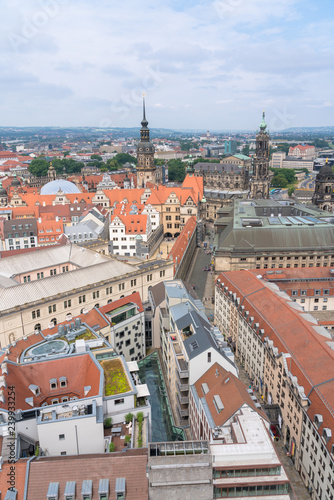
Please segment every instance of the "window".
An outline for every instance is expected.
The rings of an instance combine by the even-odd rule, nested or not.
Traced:
[[[298,290],[292,290],[292,296],[294,296],[298,295]]]
[[[55,275],[57,274],[57,270],[55,269],[51,269],[50,272],[50,276]]]
[[[64,303],[64,308],[72,307],[71,306],[71,299],[67,300],[65,300]]]
[[[147,282],[152,281],[152,274],[148,275],[147,276]]]
[[[29,275],[25,276],[24,277],[24,282],[30,282],[31,280],[31,276]]]
[[[60,434],[59,436],[59,440],[64,440],[65,438],[65,434]]]
[[[38,309],[33,311],[32,312],[32,319],[36,319],[36,318],[40,317],[40,309]]]
[[[165,270],[161,270],[163,271],[160,271],[160,278],[163,277],[165,277]]]
[[[67,454],[66,451],[62,451],[60,454],[61,456],[65,456]]]
[[[106,293],[107,295],[112,294],[112,287],[107,287],[106,289]]]
[[[131,282],[131,287],[136,286],[137,279],[136,281],[136,279],[132,279]]]
[[[63,266],[62,269],[63,274],[64,272],[68,272],[69,268],[68,266]]]
[[[125,404],[124,403],[124,398],[119,398],[121,399],[115,399],[115,403],[114,401],[115,405]]]
[[[318,310],[318,306],[314,306],[313,310],[316,311]]]
[[[129,352],[129,354],[130,356],[134,354],[135,349],[133,348],[131,348]]]
[[[117,286],[119,287],[119,291],[126,289],[125,288],[125,284],[123,283],[121,283]]]
[[[83,296],[79,296],[79,304],[84,303],[86,300],[85,295],[81,295]]]
[[[95,291],[97,292],[93,292],[93,299],[99,298],[99,291]]]
[[[60,380],[60,387],[62,387],[62,388],[67,386],[67,381],[66,377],[60,377],[59,382]]]
[[[49,314],[53,313],[51,312],[56,312],[56,304],[54,304],[48,307]]]
[[[210,363],[211,363],[211,352],[208,352],[207,355],[207,362]]]

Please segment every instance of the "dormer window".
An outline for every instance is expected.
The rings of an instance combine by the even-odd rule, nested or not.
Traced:
[[[317,428],[319,428],[323,422],[323,418],[321,414],[316,414],[314,418],[314,424],[315,424]]]
[[[322,436],[326,443],[328,443],[328,442],[331,438],[332,437],[332,433],[331,429],[327,428],[324,428],[323,431]]]
[[[99,496],[99,500],[108,500],[109,496],[109,479],[100,479],[99,484],[99,488],[98,492]]]
[[[50,389],[53,390],[57,389],[57,379],[55,378],[53,378],[49,380],[50,385]]]
[[[67,380],[65,376],[63,376],[59,378],[60,386],[61,387],[67,387]]]
[[[29,388],[33,393],[36,397],[37,396],[41,393],[40,389],[37,385],[33,384],[31,384],[30,383]]]

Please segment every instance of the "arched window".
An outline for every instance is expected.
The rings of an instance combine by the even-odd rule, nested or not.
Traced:
[[[34,328],[35,331],[41,331],[41,324],[39,323],[35,325]]]
[[[58,319],[54,318],[52,320],[51,318],[51,323],[55,324],[53,325],[56,326],[57,324],[57,320]]]
[[[107,304],[111,303],[112,301],[112,299],[109,299],[107,302]]]
[[[97,305],[96,303],[94,307],[98,309],[100,306],[98,302]]]

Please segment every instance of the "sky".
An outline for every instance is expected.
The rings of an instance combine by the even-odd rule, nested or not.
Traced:
[[[151,128],[215,130],[256,130],[261,122],[263,108],[270,131],[277,131],[292,127],[333,125],[334,107],[334,4],[333,0],[189,0],[107,0],[0,0],[0,15],[2,22],[0,37],[0,96],[0,126],[63,126],[138,127],[142,117],[142,97],[145,92],[148,122]]]

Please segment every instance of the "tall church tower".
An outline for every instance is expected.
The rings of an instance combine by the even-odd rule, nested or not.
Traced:
[[[253,160],[253,171],[250,186],[251,189],[250,194],[251,198],[269,198],[269,188],[270,184],[269,175],[269,133],[267,130],[267,125],[265,121],[265,113],[263,110],[263,118],[260,125],[260,129],[256,137],[256,151]]]
[[[154,162],[154,156],[155,150],[154,146],[150,141],[150,135],[148,125],[148,121],[146,120],[145,103],[145,98],[143,98],[143,119],[141,123],[142,127],[140,131],[140,141],[137,147],[137,187],[140,188],[145,187],[147,182],[152,182],[150,183],[156,184],[156,168]]]
[[[312,199],[312,203],[320,208],[320,209],[330,211],[328,212],[333,212],[334,206],[334,176],[331,168],[326,159],[326,164],[320,169],[316,177],[315,184],[315,190]]]

